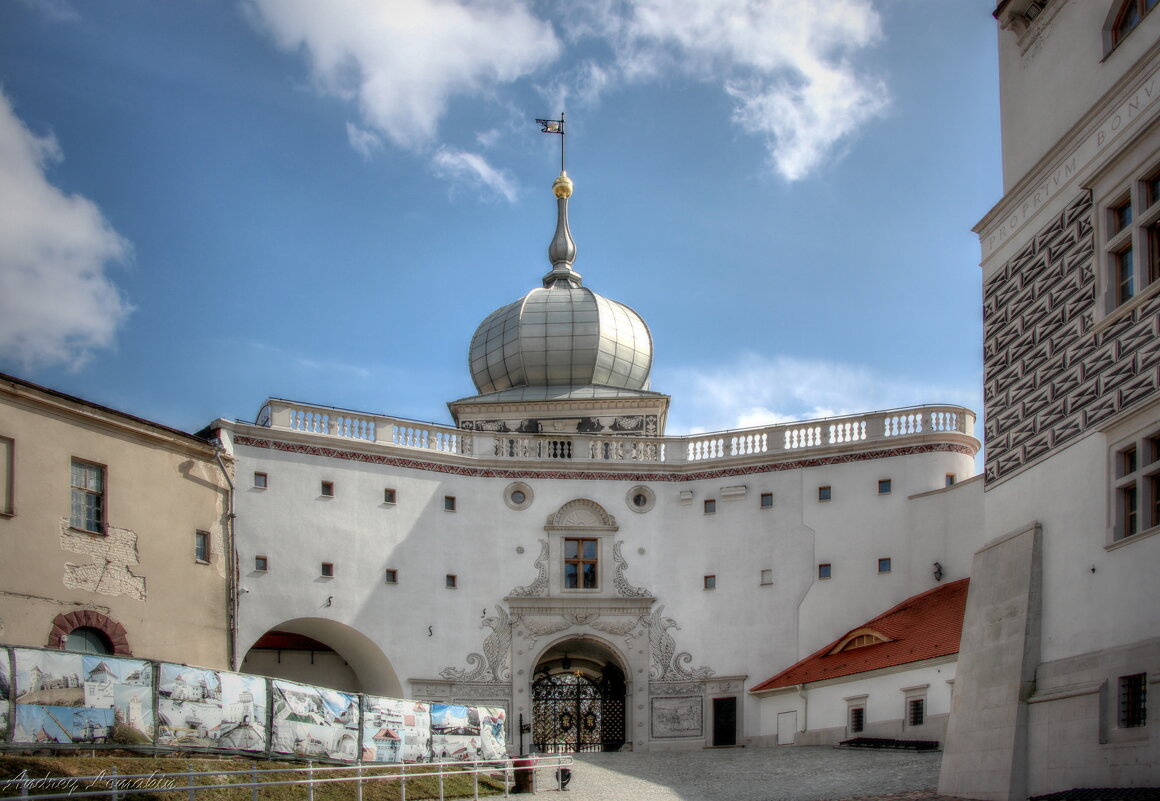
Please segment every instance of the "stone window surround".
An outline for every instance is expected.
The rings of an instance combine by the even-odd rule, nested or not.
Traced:
[[[1109,550],[1129,545],[1160,533],[1160,518],[1153,526],[1149,518],[1152,511],[1152,493],[1160,490],[1160,486],[1153,488],[1150,478],[1160,479],[1160,453],[1154,461],[1149,453],[1154,439],[1160,437],[1160,421],[1153,412],[1149,418],[1147,409],[1141,414],[1135,415],[1108,428],[1105,432],[1108,441],[1107,524],[1105,548]],[[1123,488],[1135,484],[1137,529],[1135,534],[1123,536]],[[1129,473],[1122,472],[1124,453],[1135,447],[1136,471]]]
[[[88,627],[101,631],[108,639],[112,647],[114,656],[133,656],[132,651],[127,640],[127,633],[122,624],[104,614],[91,610],[80,610],[72,612],[56,615],[45,647],[55,649],[62,649],[65,637],[77,628]]]

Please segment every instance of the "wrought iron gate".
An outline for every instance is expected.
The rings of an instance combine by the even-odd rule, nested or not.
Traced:
[[[559,753],[618,750],[625,743],[625,694],[623,681],[611,676],[596,681],[583,674],[560,673],[540,676],[533,684],[533,718],[532,739],[535,750],[542,753]]]

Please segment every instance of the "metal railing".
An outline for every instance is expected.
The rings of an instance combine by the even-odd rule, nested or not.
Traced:
[[[192,801],[200,791],[249,790],[251,799],[257,801],[262,789],[283,786],[300,786],[305,788],[307,800],[313,801],[315,786],[339,783],[353,783],[356,801],[362,800],[364,784],[368,782],[395,781],[399,783],[401,801],[407,801],[407,780],[437,778],[439,800],[445,799],[445,777],[471,775],[473,780],[472,798],[479,800],[479,775],[498,775],[503,784],[503,796],[508,798],[518,771],[531,771],[531,786],[535,788],[536,774],[550,769],[552,780],[559,786],[562,779],[561,768],[571,768],[574,759],[569,755],[548,756],[538,755],[494,761],[444,762],[411,764],[337,765],[270,768],[228,771],[188,771],[172,773],[120,774],[115,767],[97,776],[32,777],[25,774],[0,782],[8,797],[41,801],[85,797],[109,798],[118,801],[129,794],[182,792]]]

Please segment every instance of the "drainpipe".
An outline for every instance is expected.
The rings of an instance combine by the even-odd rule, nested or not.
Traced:
[[[227,501],[227,514],[223,533],[225,538],[224,549],[227,562],[226,569],[228,578],[227,587],[227,615],[228,625],[227,658],[231,670],[239,670],[236,657],[237,617],[238,593],[237,557],[234,542],[234,520],[236,516],[234,508],[235,485],[222,458],[223,449],[218,438],[213,441],[215,459],[228,486]]]
[[[797,687],[802,704],[802,708],[803,712],[802,717],[802,723],[800,731],[804,734],[808,729],[808,692],[805,688],[805,684],[799,684]]]

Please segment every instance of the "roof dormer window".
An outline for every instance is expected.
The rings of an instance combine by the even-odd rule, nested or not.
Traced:
[[[859,648],[881,643],[890,642],[890,639],[874,629],[864,627],[851,632],[834,646],[830,653],[832,655],[840,652],[853,650]]]

